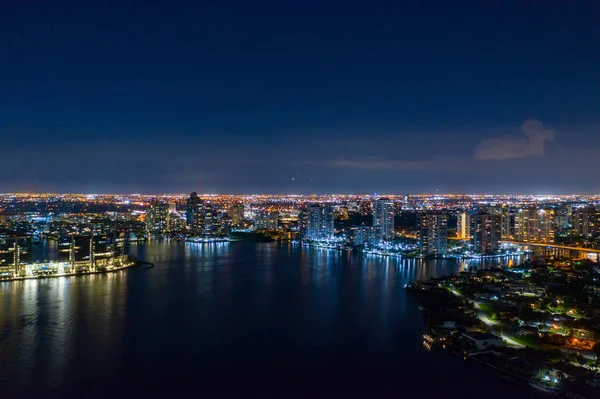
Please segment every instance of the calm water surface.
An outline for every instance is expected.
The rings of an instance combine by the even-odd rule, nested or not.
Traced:
[[[418,304],[402,288],[409,281],[461,271],[466,264],[452,260],[422,261],[366,256],[280,244],[233,243],[227,244],[190,244],[162,241],[131,246],[130,254],[156,264],[154,269],[137,269],[104,275],[0,283],[0,397],[120,398],[125,397],[268,397],[503,398],[533,398],[535,393],[497,378],[491,371],[442,353],[429,353],[422,346],[422,334],[426,326],[423,313],[417,309]],[[481,267],[481,263],[473,262],[469,267]]]

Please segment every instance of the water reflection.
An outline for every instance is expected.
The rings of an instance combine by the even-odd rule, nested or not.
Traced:
[[[152,269],[134,269],[113,274],[0,283],[0,387],[42,398],[60,389],[61,395],[83,385],[103,390],[107,397],[123,396],[140,397],[162,387],[167,392],[174,386],[198,394],[198,387],[210,386],[224,376],[251,384],[266,378],[303,385],[327,375],[332,384],[375,383],[382,389],[396,389],[399,383],[421,393],[429,388],[421,370],[450,375],[444,383],[460,390],[452,381],[459,381],[463,373],[426,356],[420,347],[425,323],[416,303],[402,288],[406,282],[493,265],[495,260],[422,260],[375,256],[293,246],[288,243],[274,244],[237,243],[190,244],[166,240],[130,245],[129,254],[156,264]],[[397,371],[404,359],[410,359],[411,365],[399,376]],[[330,371],[339,372],[339,380]]]

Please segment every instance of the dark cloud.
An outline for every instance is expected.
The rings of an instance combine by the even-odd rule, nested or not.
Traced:
[[[494,159],[498,160],[519,158],[544,155],[546,141],[554,141],[554,131],[546,128],[540,121],[533,119],[525,121],[521,127],[522,131],[526,137],[513,137],[509,136],[489,138],[481,141],[475,150],[474,159],[479,160],[487,160]]]
[[[376,157],[371,157],[369,158],[345,159],[338,159],[325,162],[325,165],[329,167],[343,168],[362,169],[368,171],[391,171],[414,170],[424,170],[428,169],[432,166],[431,162],[425,161],[395,160]]]

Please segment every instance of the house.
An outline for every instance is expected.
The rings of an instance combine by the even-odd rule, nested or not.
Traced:
[[[457,327],[455,322],[451,321],[445,321],[440,327],[443,329],[456,329]]]
[[[504,347],[505,345],[501,337],[489,333],[475,332],[467,332],[462,334],[462,338],[469,352],[476,352],[490,350],[495,347]]]
[[[539,331],[538,327],[534,326],[522,325],[517,333],[517,335],[523,336],[528,335],[538,335]]]

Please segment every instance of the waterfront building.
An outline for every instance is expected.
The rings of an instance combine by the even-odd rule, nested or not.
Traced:
[[[440,212],[422,212],[417,215],[417,237],[419,253],[424,256],[442,256],[446,254],[447,250],[447,223],[448,217],[446,213]]]
[[[298,234],[299,238],[308,238],[307,234],[308,230],[308,210],[305,208],[299,212],[298,218],[297,225]]]
[[[304,238],[317,241],[324,240],[333,240],[334,236],[334,213],[333,208],[329,205],[314,205],[308,207],[306,214],[306,229],[304,233]]]
[[[204,223],[199,227],[204,228],[199,230],[201,235],[206,236],[211,236],[217,234],[217,224],[218,214],[214,204],[209,201],[205,201],[201,209],[201,219]]]
[[[381,226],[353,226],[352,229],[352,243],[357,246],[371,245],[375,246],[382,242],[382,231]]]
[[[377,226],[381,227],[383,241],[389,241],[393,240],[394,236],[394,204],[391,200],[382,198],[374,201],[373,206],[373,226]]]
[[[122,262],[124,258],[124,231],[112,234],[76,234],[64,238],[59,241],[57,261],[61,263],[68,263],[68,271],[73,272],[84,272],[95,271],[105,269],[109,266],[113,266],[117,263]]]
[[[167,222],[169,206],[167,203],[156,201],[152,201],[146,211],[146,231],[148,235],[155,236],[160,236],[164,235],[167,231]]]
[[[501,232],[501,224],[502,220],[501,215],[489,213],[477,213],[470,216],[470,241],[472,252],[479,254],[492,254],[497,253],[500,248]]]
[[[278,224],[279,212],[273,211],[258,211],[255,216],[255,223],[254,230],[277,230]]]
[[[216,227],[215,231],[218,236],[222,236],[225,237],[230,235],[231,234],[232,226],[232,219],[229,215],[228,213],[221,213],[217,218]]]
[[[488,351],[495,347],[505,347],[506,345],[501,337],[494,335],[490,333],[474,332],[464,332],[461,338],[467,349],[470,353],[484,351]]]
[[[203,205],[203,201],[201,200],[196,192],[192,192],[186,203],[186,220],[190,231],[192,235],[196,235],[204,233]]]
[[[168,233],[173,235],[186,234],[186,218],[180,213],[175,211],[169,213],[167,220],[167,229]]]
[[[11,237],[0,237],[0,278],[5,278],[20,277],[24,276],[24,270],[21,264],[31,262],[32,245],[32,241],[30,237],[26,236],[13,236]]]

